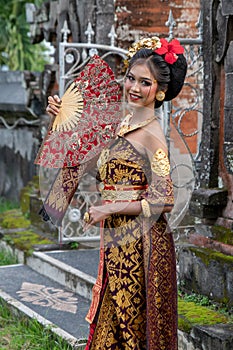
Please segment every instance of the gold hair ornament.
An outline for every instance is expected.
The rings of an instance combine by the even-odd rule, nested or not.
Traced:
[[[158,91],[156,94],[156,100],[161,102],[162,101],[164,100],[165,96],[165,92],[163,91]]]
[[[168,41],[164,38],[161,38],[161,39],[156,36],[149,38],[144,38],[139,41],[135,43],[129,48],[128,52],[127,57],[124,61],[125,68],[127,69],[129,65],[129,62],[134,55],[137,51],[143,48],[148,49],[150,49],[155,52],[159,55],[163,56],[165,61],[169,64],[173,64],[177,61],[178,57],[178,54],[183,54],[184,52],[184,47],[181,46],[179,40],[175,39]]]
[[[136,52],[142,48],[144,48],[154,50],[161,48],[161,44],[160,39],[156,36],[149,38],[144,38],[137,42],[132,45],[129,49],[127,55],[127,59],[124,60],[125,67],[127,68],[129,64],[130,59],[133,57]]]

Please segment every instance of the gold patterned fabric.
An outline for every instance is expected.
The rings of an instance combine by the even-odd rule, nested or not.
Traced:
[[[58,226],[61,226],[62,222],[64,216],[68,206],[78,186],[79,182],[85,171],[87,167],[87,163],[79,166],[73,167],[63,168],[58,170],[57,175],[45,200],[43,205],[43,209],[53,223]]]
[[[170,165],[169,160],[166,154],[162,149],[158,149],[155,153],[152,160],[151,165],[152,171],[156,173],[158,176],[165,177],[170,174]]]
[[[152,162],[145,156],[141,155],[125,138],[119,137],[107,152],[100,157],[98,164],[99,169],[98,178],[105,186],[115,186],[116,190],[120,188],[136,186],[144,186],[145,190],[139,192],[137,200],[146,199],[151,209],[151,215],[148,219],[141,214],[137,216],[113,214],[104,221],[103,241],[104,257],[101,263],[102,281],[106,281],[100,292],[99,304],[95,311],[91,308],[89,314],[93,317],[88,319],[91,323],[91,329],[86,350],[177,350],[177,302],[176,279],[176,262],[173,238],[168,226],[165,216],[162,211],[164,206],[172,206],[174,200],[171,180],[169,175],[162,165],[160,170],[160,160],[153,156]],[[152,169],[156,167],[156,173]]]

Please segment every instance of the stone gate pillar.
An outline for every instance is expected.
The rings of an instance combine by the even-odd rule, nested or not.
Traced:
[[[204,93],[203,116],[203,126],[201,152],[201,163],[199,176],[200,180],[200,188],[194,192],[191,203],[191,211],[193,215],[201,218],[207,222],[220,224],[231,229],[233,228],[233,204],[232,206],[233,195],[233,98],[233,2],[226,0],[218,1],[220,0],[203,0],[202,5],[204,21],[203,50],[205,66],[204,71]]]

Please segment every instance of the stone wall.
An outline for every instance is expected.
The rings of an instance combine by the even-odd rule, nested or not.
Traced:
[[[41,113],[40,105],[35,95],[31,96],[29,85],[34,83],[32,77],[23,72],[12,72],[0,72],[0,160],[0,196],[18,202],[21,189],[31,180],[36,171],[34,164],[34,160],[38,149],[40,134],[38,125],[36,112]]]
[[[33,163],[38,147],[37,131],[35,128],[26,126],[12,130],[8,130],[5,128],[0,128],[0,197],[5,197],[9,199],[18,201],[20,191],[35,174],[35,167]]]
[[[182,331],[178,331],[178,350],[232,350],[233,346],[233,327],[230,323],[229,325],[225,324],[218,324],[220,325],[208,326],[196,326],[191,330],[190,335]]]
[[[205,295],[211,299],[220,303],[226,304],[230,308],[233,304],[233,291],[232,287],[233,283],[233,257],[210,249],[193,246],[188,246],[180,249],[178,256],[179,264],[179,282],[183,289],[188,291],[192,291],[198,294]]]

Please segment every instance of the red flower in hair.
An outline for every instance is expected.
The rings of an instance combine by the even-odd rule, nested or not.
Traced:
[[[164,59],[167,63],[172,64],[177,61],[178,57],[177,54],[182,54],[184,53],[184,49],[180,44],[180,42],[176,39],[174,39],[170,42],[163,38],[160,39],[161,44],[162,44],[160,48],[156,49],[155,52],[160,55],[165,55]]]

